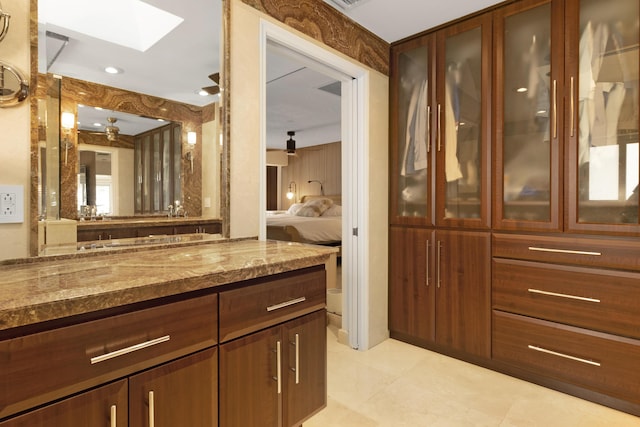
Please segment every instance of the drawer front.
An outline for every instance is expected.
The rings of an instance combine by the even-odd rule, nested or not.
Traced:
[[[291,276],[287,276],[263,283],[219,293],[220,303],[219,308],[220,342],[224,342],[311,312],[326,307],[326,274],[324,270],[319,270]]]
[[[640,299],[640,273],[625,272],[597,269],[582,268],[495,258],[493,262],[492,296],[494,308],[511,312],[640,339],[640,312],[637,308],[637,303]]]
[[[640,403],[640,372],[637,368],[640,357],[640,341],[613,336],[526,317],[494,311],[493,320],[493,358],[539,374],[635,403]]]
[[[637,241],[624,240],[569,237],[493,234],[493,257],[518,259],[554,263],[640,271],[640,246]]]
[[[138,371],[216,344],[217,340],[217,294],[191,299],[25,336],[0,342],[0,359],[2,366],[0,374],[0,418],[17,412]]]

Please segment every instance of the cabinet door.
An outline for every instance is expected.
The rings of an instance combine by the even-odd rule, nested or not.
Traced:
[[[391,223],[425,225],[432,224],[432,164],[433,134],[431,125],[433,108],[432,72],[434,53],[434,37],[426,36],[395,47],[392,51],[391,78],[393,89],[391,93],[391,111],[396,112],[391,115]]]
[[[281,339],[280,327],[274,327],[252,334],[224,344],[220,346],[220,376],[219,380],[220,404],[220,426],[250,426],[279,427],[282,422],[282,392],[283,388],[281,366],[283,346]]]
[[[0,423],[0,427],[73,427],[102,426],[127,426],[128,419],[127,380],[122,380],[75,396],[13,418]]]
[[[389,329],[394,333],[413,338],[433,342],[435,338],[435,271],[433,267],[434,249],[433,231],[426,229],[399,227],[391,226],[389,233],[390,278],[389,283]]]
[[[165,427],[183,426],[198,427],[210,427],[217,426],[218,417],[217,406],[217,348],[214,347],[157,367],[133,376],[129,379],[130,421],[130,427],[144,427],[148,426]]]
[[[436,231],[436,288],[436,343],[452,349],[483,357],[490,357],[490,278],[490,233],[478,232]]]
[[[326,332],[326,313],[324,309],[294,320],[284,325],[284,336],[283,348],[285,356],[282,369],[283,375],[286,371],[286,387],[284,391],[285,395],[283,401],[284,426],[296,426],[326,406],[327,387]]]
[[[495,44],[495,77],[496,87],[494,133],[495,198],[494,217],[494,228],[505,229],[561,231],[562,227],[562,137],[563,49],[563,1],[530,0],[515,3],[496,12],[494,24]]]
[[[489,213],[489,138],[491,63],[491,14],[487,14],[446,28],[437,33],[437,94],[436,119],[437,131],[436,140],[437,160],[435,221],[437,225],[487,228],[490,222]]]
[[[567,1],[568,67],[567,79],[571,88],[569,107],[570,125],[566,131],[570,144],[568,160],[568,229],[593,232],[631,233],[640,234],[638,189],[640,160],[638,132],[640,119],[638,65],[640,60],[638,19],[640,6],[638,0],[573,0]]]

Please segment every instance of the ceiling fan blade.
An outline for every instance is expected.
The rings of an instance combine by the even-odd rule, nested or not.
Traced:
[[[211,95],[215,95],[219,93],[220,91],[220,90],[219,86],[209,86],[207,87],[203,87],[202,89]]]
[[[210,74],[208,77],[217,84],[219,84],[219,79],[220,75],[219,72],[215,72],[217,73]]]

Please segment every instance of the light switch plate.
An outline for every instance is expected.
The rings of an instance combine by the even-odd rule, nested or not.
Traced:
[[[20,185],[0,185],[0,223],[20,223],[24,222],[24,187]]]

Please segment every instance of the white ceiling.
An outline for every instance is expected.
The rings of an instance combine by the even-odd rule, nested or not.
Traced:
[[[184,22],[163,39],[143,53],[82,35],[48,23],[45,29],[69,37],[69,42],[49,69],[53,73],[156,96],[202,107],[217,100],[214,96],[201,97],[195,93],[202,87],[213,85],[207,76],[219,70],[221,0],[144,0],[150,4],[184,18]],[[317,89],[333,80],[291,59],[276,52],[269,52],[267,59],[267,147],[284,149],[288,130],[294,130],[298,147],[340,140],[340,97]],[[349,10],[343,10],[330,0],[324,0],[389,43],[396,41],[459,17],[501,2],[494,0],[451,0],[437,4],[424,0],[362,0]],[[111,75],[102,71],[109,64],[124,70],[123,74]],[[51,58],[61,45],[47,37]],[[63,8],[66,0],[39,0],[58,3]],[[40,34],[41,43],[46,38]]]

